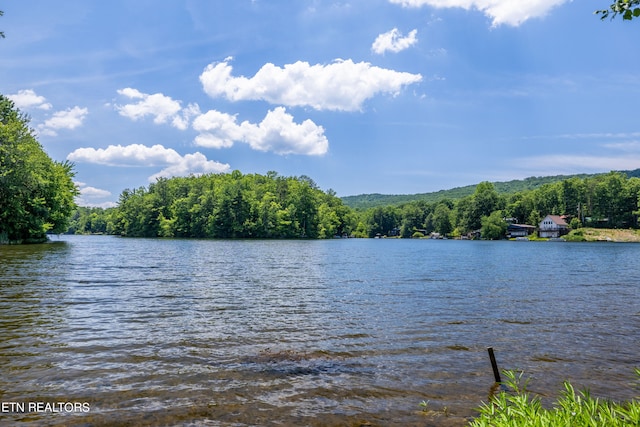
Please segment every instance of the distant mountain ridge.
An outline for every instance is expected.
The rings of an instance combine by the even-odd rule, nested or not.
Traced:
[[[399,205],[410,202],[417,201],[424,201],[430,203],[436,202],[443,199],[448,199],[455,200],[463,198],[474,193],[476,185],[466,186],[426,193],[389,195],[377,193],[340,197],[345,205],[355,209],[367,209],[380,206]],[[584,174],[562,175],[539,177],[530,177],[520,180],[514,180],[503,182],[493,182],[496,191],[501,194],[508,194],[535,189],[543,185],[552,183],[576,177],[582,179],[603,174],[601,172],[596,174]],[[629,177],[640,177],[640,169],[636,169],[629,171],[619,171]]]

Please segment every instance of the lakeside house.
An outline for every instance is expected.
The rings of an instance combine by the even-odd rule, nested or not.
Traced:
[[[523,224],[512,223],[508,224],[507,231],[507,238],[527,237],[532,234],[536,231],[536,227],[531,225]]]
[[[548,215],[539,223],[539,237],[544,238],[557,238],[568,233],[569,231],[569,226],[566,222],[563,217],[556,215]]]

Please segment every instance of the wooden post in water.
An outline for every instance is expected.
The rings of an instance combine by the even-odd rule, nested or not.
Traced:
[[[496,384],[497,383],[502,383],[499,371],[495,357],[493,348],[492,347],[488,347],[488,351],[493,371]]]

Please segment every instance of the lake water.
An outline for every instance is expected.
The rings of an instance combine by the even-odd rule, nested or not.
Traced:
[[[523,370],[532,390],[548,400],[557,395],[565,378],[579,388],[588,387],[593,395],[625,400],[640,395],[634,368],[640,367],[640,244],[402,240],[246,241],[131,239],[102,236],[62,236],[45,245],[0,247],[0,424],[49,425],[176,425],[180,426],[317,425],[390,425],[463,426],[492,391],[493,375],[486,348],[494,347],[500,368]],[[428,400],[427,412],[418,405]]]

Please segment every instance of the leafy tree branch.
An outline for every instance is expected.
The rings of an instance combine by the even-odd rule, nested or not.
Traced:
[[[640,0],[617,0],[610,5],[609,9],[598,10],[594,13],[601,15],[602,20],[609,18],[613,19],[618,15],[622,15],[623,20],[631,20],[640,17]]]

